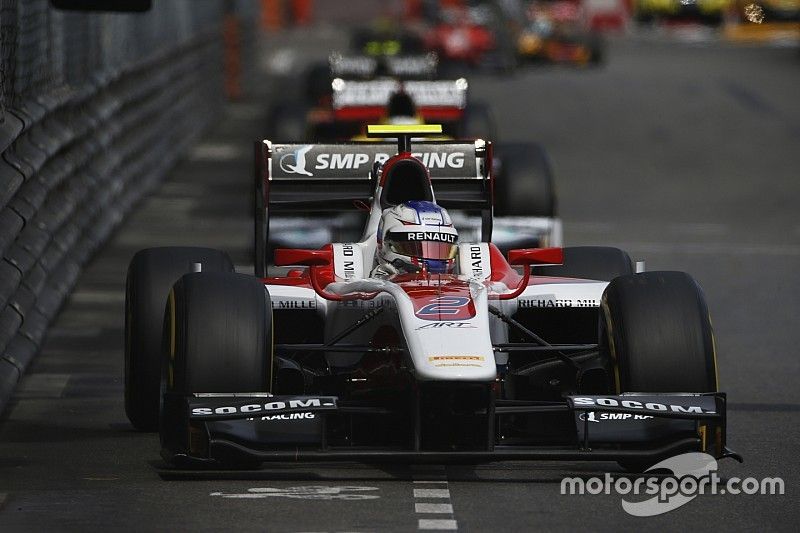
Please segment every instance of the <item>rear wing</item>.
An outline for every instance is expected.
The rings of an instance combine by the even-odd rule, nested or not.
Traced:
[[[338,53],[334,53],[329,56],[329,64],[332,77],[360,79],[369,79],[380,75],[384,75],[400,79],[431,79],[437,75],[438,65],[438,58],[435,53],[412,55],[380,56],[380,57],[361,55],[345,55]]]
[[[269,236],[269,218],[275,216],[301,216],[310,214],[354,211],[365,204],[370,206],[376,185],[374,167],[397,153],[397,142],[358,141],[335,143],[273,143],[267,139],[255,144],[255,192],[254,196],[255,234],[255,264],[257,276],[265,277]],[[483,140],[467,141],[428,141],[413,142],[412,154],[422,160],[430,172],[433,189],[438,203],[446,208],[480,212],[482,217],[481,239],[488,242],[491,238],[492,215],[491,156],[491,143]]]
[[[337,78],[332,81],[332,101],[334,116],[337,120],[370,122],[379,120],[385,116],[387,103],[392,95],[401,91],[406,92],[414,102],[418,113],[426,122],[450,122],[458,120],[462,117],[467,101],[468,82],[462,78],[451,80],[414,80],[400,81],[396,79],[352,80]]]

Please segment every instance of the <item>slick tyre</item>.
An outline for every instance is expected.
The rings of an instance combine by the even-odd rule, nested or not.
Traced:
[[[545,276],[577,278],[604,281],[610,281],[619,276],[634,274],[633,264],[629,255],[623,250],[611,247],[591,246],[563,247],[563,264],[559,265],[539,267],[534,267],[534,273]]]
[[[134,256],[129,265],[126,282],[125,349],[125,409],[130,422],[138,429],[144,431],[154,431],[158,430],[162,331],[164,308],[168,293],[173,284],[184,274],[200,268],[205,272],[233,272],[233,265],[229,257],[223,252],[207,248],[185,247],[165,247],[141,250]]]
[[[272,309],[269,295],[263,284],[253,276],[231,273],[197,273],[184,275],[174,286],[168,297],[164,318],[164,329],[162,369],[162,391],[184,396],[193,393],[238,393],[269,392],[272,378]],[[162,409],[161,428],[162,447],[174,456],[187,453],[187,436],[183,433],[186,423],[185,419],[172,419],[170,414]],[[238,458],[225,461],[226,466],[253,467],[255,463]]]
[[[683,272],[656,271],[617,277],[609,284],[603,294],[599,322],[601,355],[606,357],[613,370],[616,392],[683,392],[694,393],[713,392],[717,390],[717,373],[714,338],[707,306],[701,290],[692,277]]]
[[[556,196],[553,172],[548,158],[543,148],[537,144],[503,144],[496,150],[502,161],[501,171],[494,182],[495,215],[502,216],[554,217],[556,213]]]
[[[601,356],[605,358],[614,376],[616,392],[715,392],[718,386],[714,338],[708,311],[703,294],[697,283],[687,273],[655,271],[619,277],[609,284],[603,295],[599,321],[599,341]],[[661,458],[651,460],[629,459],[618,463],[629,472],[642,472]]]
[[[484,102],[477,102],[470,105],[466,110],[461,127],[460,136],[468,138],[497,139],[497,130],[495,121],[490,109]]]

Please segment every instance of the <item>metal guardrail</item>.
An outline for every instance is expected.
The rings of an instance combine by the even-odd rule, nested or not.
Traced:
[[[222,2],[197,4],[187,1],[157,2],[164,7],[149,15],[66,14],[53,11],[45,0],[0,0],[0,264],[0,413],[19,379],[36,354],[50,324],[74,285],[83,266],[138,200],[154,187],[217,114],[223,104],[222,55]]]

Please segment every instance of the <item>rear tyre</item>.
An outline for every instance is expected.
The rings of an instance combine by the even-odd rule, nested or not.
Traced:
[[[589,64],[596,66],[601,65],[605,59],[605,46],[602,39],[599,35],[593,34],[589,36],[587,45],[590,53],[589,60]]]
[[[184,274],[196,270],[198,263],[203,272],[233,272],[233,264],[226,253],[208,248],[186,247],[164,247],[141,250],[134,256],[129,265],[126,282],[125,349],[125,407],[128,418],[137,429],[144,431],[154,431],[158,430],[162,331],[164,307],[170,287]]]
[[[466,109],[458,137],[489,139],[493,140],[497,139],[497,130],[495,121],[490,109],[484,102],[474,102]]]
[[[701,290],[691,276],[682,272],[661,272],[657,271],[619,277],[613,280],[604,292],[599,321],[601,357],[605,358],[613,371],[616,392],[715,392],[718,386],[714,338],[707,306]],[[631,472],[645,471],[654,461],[628,460],[618,462],[622,467]]]
[[[563,264],[559,265],[539,267],[534,267],[533,273],[546,276],[578,278],[602,281],[610,281],[619,276],[634,274],[633,264],[629,255],[623,250],[611,247],[591,246],[563,247]]]
[[[263,284],[253,276],[231,273],[198,273],[184,275],[174,286],[167,300],[163,348],[162,385],[163,392],[173,392],[183,395],[200,392],[217,393],[269,392],[272,381],[272,309],[269,295]],[[186,452],[186,437],[183,426],[162,416],[161,425],[161,438],[164,448],[176,452]]]
[[[502,165],[494,183],[495,215],[502,216],[525,216],[554,217],[556,213],[556,197],[553,173],[549,160],[543,148],[537,144],[502,144],[498,149]]]

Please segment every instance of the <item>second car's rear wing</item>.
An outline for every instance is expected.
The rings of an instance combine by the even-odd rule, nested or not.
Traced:
[[[397,153],[397,142],[361,141],[334,143],[274,143],[266,139],[256,143],[255,156],[255,199],[256,275],[262,274],[266,267],[265,255],[269,236],[269,217],[277,215],[298,215],[352,211],[365,204],[369,205],[376,186],[373,168]],[[491,143],[483,140],[467,141],[429,140],[414,142],[411,152],[429,168],[436,201],[447,208],[481,212],[484,220],[483,241],[491,239]]]
[[[332,102],[334,115],[337,120],[367,122],[381,120],[386,114],[386,106],[393,94],[403,91],[409,95],[414,103],[418,114],[427,122],[450,122],[458,120],[462,117],[467,103],[468,82],[462,78],[451,80],[412,80],[402,81],[390,78],[384,78],[372,80],[349,80],[337,78],[332,81]]]
[[[382,74],[399,79],[431,79],[437,75],[438,59],[435,53],[411,55],[401,55],[377,57],[362,55],[345,55],[338,53],[334,53],[329,56],[330,73],[332,77],[336,77],[367,80]]]

